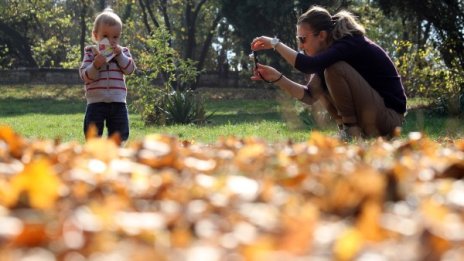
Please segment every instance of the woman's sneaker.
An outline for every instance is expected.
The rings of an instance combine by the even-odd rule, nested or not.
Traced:
[[[361,128],[356,125],[349,125],[351,126],[343,125],[339,125],[339,129],[338,138],[343,141],[348,142],[355,140],[361,140],[363,137],[363,133]]]

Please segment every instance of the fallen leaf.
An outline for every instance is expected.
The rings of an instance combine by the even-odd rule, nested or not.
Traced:
[[[333,250],[335,256],[338,260],[342,261],[353,260],[363,247],[365,242],[363,235],[357,228],[351,228],[344,231],[336,241]]]
[[[10,204],[16,203],[21,193],[26,193],[28,197],[29,203],[33,208],[48,209],[53,208],[59,196],[59,190],[61,183],[52,166],[47,159],[38,159],[26,165],[23,171],[11,179],[12,193],[12,197],[15,199]]]

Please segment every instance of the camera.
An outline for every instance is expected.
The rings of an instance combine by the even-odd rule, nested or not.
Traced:
[[[257,69],[258,59],[257,60],[257,55],[256,51],[251,51],[253,52],[249,54],[249,59],[253,61],[254,69]]]

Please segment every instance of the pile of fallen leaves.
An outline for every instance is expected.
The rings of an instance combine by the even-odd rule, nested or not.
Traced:
[[[110,139],[91,138],[83,145],[76,142],[63,143],[52,140],[26,140],[7,127],[0,127],[0,260],[63,260],[70,261],[95,260],[324,260],[464,260],[464,140],[437,143],[416,133],[406,139],[387,142],[379,139],[350,145],[314,132],[306,142],[269,144],[259,139],[226,137],[213,144],[199,144],[179,140],[171,136],[154,134],[120,148]]]

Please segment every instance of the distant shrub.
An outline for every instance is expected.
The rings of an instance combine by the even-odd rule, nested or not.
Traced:
[[[464,108],[462,102],[462,88],[464,85],[464,69],[460,67],[456,60],[451,66],[446,66],[442,60],[439,51],[429,44],[422,48],[418,49],[415,45],[407,41],[395,41],[395,46],[397,46],[395,57],[397,57],[395,63],[402,78],[403,83],[406,89],[408,97],[420,97],[430,99],[433,105],[441,107],[444,113],[455,115],[463,112]]]
[[[133,91],[133,96],[132,107],[141,114],[142,120],[147,124],[157,124],[159,125],[181,123],[202,123],[206,120],[206,115],[202,100],[198,96],[196,92],[189,90],[186,86],[195,81],[199,71],[196,69],[195,62],[191,60],[182,60],[177,52],[168,45],[170,36],[166,29],[161,27],[157,29],[151,37],[146,39],[141,37],[140,41],[144,43],[144,49],[138,54],[137,61],[138,71],[135,75],[128,78],[128,83]],[[153,85],[156,80],[161,80],[161,87]]]
[[[189,123],[200,124],[205,123],[209,117],[203,105],[203,101],[200,95],[197,95],[194,91],[190,90],[178,90],[163,96],[164,100],[164,106],[159,108],[164,114],[166,123],[169,124],[191,124]]]

